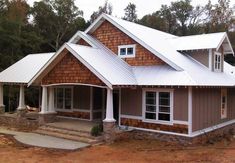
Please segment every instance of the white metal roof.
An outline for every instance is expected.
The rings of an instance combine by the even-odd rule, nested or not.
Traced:
[[[46,63],[52,57],[54,53],[42,53],[38,54],[32,54],[28,55],[11,66],[5,70],[0,73],[0,82],[5,83],[14,83],[27,84],[34,76]]]
[[[137,83],[131,69],[128,68],[126,63],[121,60],[118,56],[108,53],[105,51],[101,49],[88,47],[70,43],[67,43],[68,47],[72,49],[69,51],[74,53],[73,54],[80,60],[79,58],[81,58],[86,62],[93,68],[102,76],[109,82],[113,85],[136,85]]]
[[[225,53],[228,53],[233,54],[233,51],[227,35],[225,32],[220,32],[222,33],[216,33],[206,34],[187,36],[177,37],[169,39],[169,41],[173,47],[174,46],[177,50],[182,51],[192,50],[207,49],[216,49],[218,50],[223,42],[224,42],[224,47]]]

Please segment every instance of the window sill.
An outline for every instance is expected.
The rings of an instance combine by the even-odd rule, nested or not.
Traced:
[[[168,125],[173,126],[173,121],[166,121],[154,120],[144,119],[141,121],[148,123],[160,124],[164,125]]]

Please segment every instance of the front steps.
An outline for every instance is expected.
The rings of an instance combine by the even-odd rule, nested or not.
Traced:
[[[55,137],[62,138],[70,140],[78,141],[86,143],[93,145],[94,145],[98,144],[102,142],[102,138],[100,137],[94,137],[90,135],[90,132],[86,131],[77,130],[73,130],[65,128],[52,126],[46,124],[44,125],[39,127],[35,132],[36,133],[44,135],[54,136]]]

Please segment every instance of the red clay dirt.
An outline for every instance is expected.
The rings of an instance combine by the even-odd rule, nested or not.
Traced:
[[[82,162],[90,163],[109,162],[123,162],[149,162],[147,163],[156,162],[162,162],[166,163],[179,162],[177,163],[186,162],[211,162],[215,163],[228,162],[235,162],[235,139],[229,141],[223,140],[212,145],[200,145],[188,147],[183,146],[170,143],[161,142],[156,140],[122,140],[110,145],[105,144],[103,145],[86,148],[80,150],[72,151],[59,150],[42,148],[36,147],[32,147],[26,146],[17,142],[10,136],[0,135],[0,163],[35,163],[39,162],[48,163],[60,163],[67,162],[65,163]]]

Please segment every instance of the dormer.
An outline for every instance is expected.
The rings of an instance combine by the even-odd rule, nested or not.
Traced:
[[[171,41],[172,45],[173,45],[178,49],[176,50],[186,55],[188,55],[209,69],[214,72],[223,72],[224,68],[224,61],[225,55],[230,54],[234,54],[231,44],[228,37],[226,33],[215,33],[211,34],[207,34],[188,36],[173,38]]]

